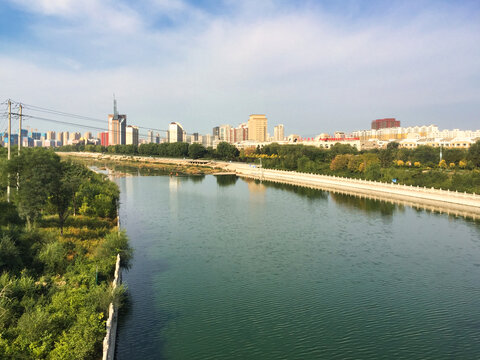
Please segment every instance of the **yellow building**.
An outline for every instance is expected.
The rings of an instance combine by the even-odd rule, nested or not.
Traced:
[[[248,122],[248,140],[251,140],[259,142],[267,142],[267,119],[265,115],[261,115],[255,114],[257,115],[250,115]]]

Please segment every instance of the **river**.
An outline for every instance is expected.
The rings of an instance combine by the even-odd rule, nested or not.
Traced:
[[[230,176],[208,176],[202,177],[132,176],[116,179],[121,191],[120,219],[135,250],[132,268],[123,275],[129,290],[128,302],[122,311],[118,330],[116,359],[420,359],[480,359],[480,222],[383,202],[299,187],[245,180]]]

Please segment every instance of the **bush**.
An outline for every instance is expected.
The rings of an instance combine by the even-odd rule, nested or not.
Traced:
[[[46,272],[50,274],[63,274],[65,270],[67,265],[67,261],[66,256],[67,256],[67,252],[63,244],[57,241],[44,244],[38,256],[39,259],[44,265]]]
[[[102,260],[103,263],[107,264],[110,268],[103,269],[105,273],[111,273],[114,267],[116,260],[117,254],[120,254],[121,260],[121,266],[128,268],[130,264],[131,259],[133,255],[133,250],[128,243],[128,239],[124,230],[120,232],[114,231],[105,236],[105,237],[98,247],[95,254],[95,258],[98,260]]]

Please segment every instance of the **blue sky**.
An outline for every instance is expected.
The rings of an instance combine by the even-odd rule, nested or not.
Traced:
[[[287,134],[296,133],[307,136],[338,130],[349,131],[368,128],[372,119],[395,116],[406,126],[435,124],[442,128],[478,129],[480,122],[480,1],[284,1],[142,0],[0,0],[0,99],[10,98],[34,105],[101,118],[111,111],[113,92],[117,96],[120,112],[127,113],[129,123],[155,128],[165,128],[170,121],[180,121],[189,132],[210,132],[213,126],[226,123],[236,125],[247,120],[250,113],[266,113],[269,120],[269,129],[273,134],[273,124],[284,123]],[[31,126],[46,129],[51,125],[37,122]]]

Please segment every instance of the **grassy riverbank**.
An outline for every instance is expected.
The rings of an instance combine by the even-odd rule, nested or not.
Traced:
[[[25,149],[20,157],[16,157],[8,163],[0,157],[1,174],[0,183],[0,195],[5,199],[5,187],[9,178],[6,174],[18,172],[19,187],[14,186],[12,179],[17,177],[10,176],[12,188],[11,203],[0,200],[0,359],[97,359],[101,357],[102,341],[105,334],[105,323],[110,302],[120,302],[124,289],[112,290],[111,284],[117,253],[122,253],[123,266],[127,266],[132,254],[125,234],[116,228],[116,210],[119,192],[116,184],[78,164],[62,161],[53,152],[42,149]]]
[[[198,175],[198,176],[210,174],[214,174],[219,172],[218,168],[210,166],[186,164],[177,164],[154,162],[150,161],[148,157],[142,160],[129,157],[118,159],[113,158],[103,159],[86,158],[74,153],[65,153],[59,152],[58,154],[64,158],[78,162],[88,166],[94,165],[101,170],[108,168],[116,173],[121,175],[136,172],[138,172],[142,175]]]

